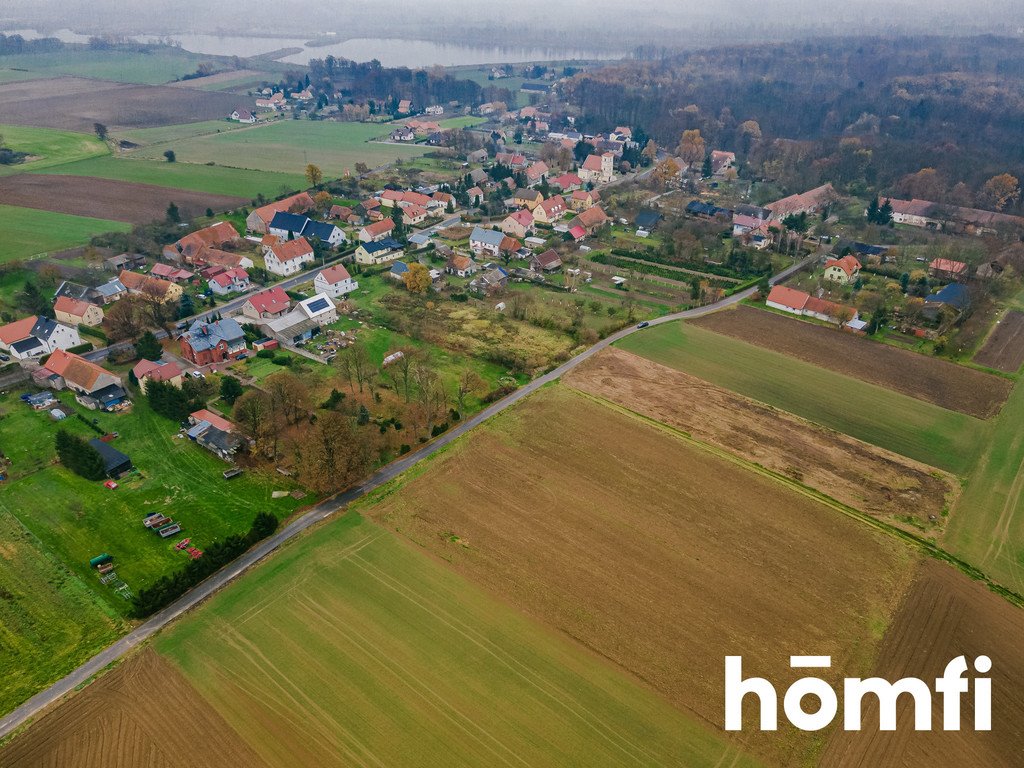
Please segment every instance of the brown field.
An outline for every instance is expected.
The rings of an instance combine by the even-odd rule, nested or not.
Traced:
[[[1014,310],[1007,313],[995,327],[983,346],[973,359],[976,363],[1009,373],[1016,373],[1024,363],[1024,313]]]
[[[682,372],[661,365],[616,348],[609,348],[572,371],[564,381],[568,386],[609,401],[684,432],[701,441],[719,447],[819,491],[847,505],[874,515],[896,518],[899,523],[908,517],[931,529],[930,514],[942,521],[942,512],[957,496],[960,485],[948,474],[811,423],[743,397]]]
[[[0,750],[0,766],[7,768],[168,768],[185,765],[201,768],[221,768],[225,766],[249,766],[259,768],[265,764],[166,660],[147,649],[137,654],[46,714],[30,728]]]
[[[111,128],[143,128],[221,118],[239,107],[253,108],[254,102],[247,97],[224,93],[166,86],[133,85],[69,77],[61,77],[18,82],[0,85],[0,118],[3,123],[47,127],[91,133],[97,121]]]
[[[997,413],[1008,396],[1013,383],[1000,377],[909,351],[896,348],[821,326],[746,306],[740,306],[734,310],[712,314],[695,321],[696,325],[856,378],[953,410],[981,418],[989,418]]]
[[[1019,645],[1024,634],[1024,613],[987,589],[945,564],[929,559],[923,563],[880,648],[879,664],[874,674],[890,681],[909,676],[934,681],[951,659],[963,654],[970,665],[978,655],[988,655],[992,661],[992,731],[975,733],[973,726],[973,693],[962,697],[960,732],[943,732],[941,697],[933,695],[932,733],[914,732],[910,697],[900,697],[897,732],[877,732],[877,706],[865,705],[863,722],[876,724],[859,733],[836,732],[823,755],[822,768],[900,768],[908,766],[1019,768],[1024,750],[1024,656]]]
[[[5,204],[131,223],[146,223],[164,218],[169,203],[174,201],[185,219],[203,214],[208,207],[218,211],[234,209],[248,202],[245,198],[221,195],[99,178],[42,174],[20,174],[0,178],[0,197]]]
[[[722,680],[724,655],[743,654],[745,674],[765,675],[786,686],[794,679],[788,667],[790,654],[830,654],[835,659],[834,678],[866,673],[875,665],[876,647],[911,577],[916,556],[904,546],[771,479],[717,457],[656,426],[559,386],[542,391],[452,446],[425,471],[362,508],[380,522],[451,563],[455,569],[640,678],[676,705],[721,730],[724,702]],[[823,741],[790,728],[773,733],[744,732],[742,745],[775,766],[806,765],[814,760]]]

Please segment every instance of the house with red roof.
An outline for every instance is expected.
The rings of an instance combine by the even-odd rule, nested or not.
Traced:
[[[295,239],[264,246],[264,259],[267,271],[280,276],[287,276],[301,272],[305,265],[314,262],[314,251],[312,246],[303,236]]]
[[[830,183],[803,193],[792,195],[764,206],[771,213],[770,220],[779,221],[793,215],[798,215],[802,213],[811,214],[817,213],[837,200],[838,196]]]
[[[568,207],[564,199],[561,195],[556,195],[538,204],[532,211],[535,223],[546,224],[552,225],[566,213]]]
[[[577,174],[584,183],[602,184],[612,181],[614,177],[613,165],[615,156],[610,152],[606,152],[600,155],[594,153],[588,156],[578,170]]]
[[[968,268],[966,263],[959,261],[943,258],[935,258],[929,265],[929,273],[934,277],[938,279],[951,280],[960,280],[966,277]]]
[[[527,209],[522,209],[507,216],[502,222],[501,227],[501,231],[507,235],[519,238],[524,238],[533,231],[534,218],[531,212]]]
[[[542,161],[536,161],[526,169],[525,174],[528,186],[534,186],[540,183],[544,177],[548,174],[550,170],[546,163]]]
[[[290,298],[280,286],[275,286],[248,297],[242,307],[242,314],[246,317],[256,320],[277,318],[287,313],[290,308]]]
[[[217,222],[214,224],[186,235],[174,243],[163,247],[162,254],[164,259],[175,263],[198,264],[205,263],[204,253],[210,249],[221,249],[226,246],[240,243],[241,239],[238,233],[230,222]]]
[[[570,229],[578,226],[583,228],[587,235],[591,235],[601,228],[609,224],[610,219],[604,212],[600,206],[594,205],[581,212],[569,222]]]
[[[208,279],[208,286],[212,293],[223,296],[231,293],[248,291],[251,286],[249,274],[244,269],[236,268],[218,272]]]
[[[583,182],[578,175],[571,173],[567,173],[549,180],[549,184],[554,187],[561,189],[563,193],[570,192],[579,189],[583,186]]]
[[[533,256],[530,261],[530,269],[535,272],[552,272],[562,268],[562,261],[558,253],[551,248],[543,253]]]
[[[150,271],[151,276],[158,277],[173,282],[184,282],[194,278],[194,273],[165,263],[156,263]]]
[[[358,234],[359,240],[364,243],[377,242],[389,237],[393,230],[395,225],[394,221],[390,218],[385,218],[380,221],[374,223],[363,227]]]
[[[724,176],[728,170],[736,168],[736,156],[734,152],[716,150],[711,151],[711,167],[713,176]]]
[[[598,203],[600,199],[600,193],[595,190],[590,190],[576,189],[569,198],[569,204],[572,210],[577,211],[582,211],[587,209]]]
[[[59,296],[55,302],[54,309],[56,321],[72,326],[82,325],[93,327],[100,325],[104,318],[103,308],[95,304],[67,296]]]
[[[775,285],[771,290],[766,300],[766,306],[796,315],[810,317],[832,323],[838,323],[841,319],[844,324],[858,319],[858,313],[856,309],[812,296],[805,292],[780,285]]]
[[[344,265],[337,264],[320,271],[314,279],[314,289],[319,294],[324,294],[333,298],[342,297],[358,289],[358,282],[353,279]]]
[[[839,259],[831,258],[825,261],[824,279],[844,285],[848,284],[854,281],[858,276],[862,266],[858,259],[851,255],[847,255]]]
[[[183,380],[183,372],[178,363],[173,361],[169,362],[142,360],[133,367],[132,371],[141,390],[145,394],[149,381],[165,382],[180,388]]]
[[[315,208],[315,203],[310,195],[306,192],[302,192],[263,206],[252,211],[246,219],[246,226],[249,231],[261,234],[267,234],[270,223],[278,212],[284,212],[304,214]]]

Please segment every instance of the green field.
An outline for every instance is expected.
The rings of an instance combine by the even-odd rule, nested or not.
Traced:
[[[6,68],[2,63],[4,58],[0,56],[0,84],[36,79],[45,76],[39,73],[36,73],[23,70]]]
[[[991,429],[985,422],[776,353],[729,337],[683,323],[669,323],[629,336],[618,344],[622,348],[862,440],[960,475],[969,474]]]
[[[294,543],[156,638],[155,649],[171,658],[203,695],[271,766],[307,765],[583,766],[679,765],[684,754],[687,766],[751,765],[702,725],[684,715],[599,658],[531,622],[393,536],[351,512]]]
[[[214,163],[227,166],[285,173],[302,173],[308,162],[319,165],[327,178],[341,177],[346,171],[353,172],[356,162],[365,162],[370,168],[424,154],[426,147],[368,143],[389,133],[392,127],[385,125],[298,120],[282,120],[276,122],[215,135],[200,136],[163,145],[136,150],[133,155],[144,158],[160,158],[167,147],[174,150],[180,163]]]
[[[287,478],[250,471],[228,482],[221,475],[227,464],[185,438],[177,438],[178,425],[153,413],[143,399],[137,399],[130,414],[97,414],[81,408],[67,392],[60,394],[65,409],[98,419],[102,429],[120,433],[113,445],[130,456],[139,472],[111,492],[99,481],[87,481],[54,464],[53,440],[58,426],[45,412],[35,412],[20,402],[14,393],[0,399],[0,406],[6,414],[0,424],[0,445],[12,460],[11,477],[0,494],[0,514],[13,515],[40,540],[52,556],[64,563],[115,609],[123,611],[128,605],[98,581],[87,565],[90,558],[105,551],[114,556],[117,572],[134,591],[184,565],[185,555],[172,549],[172,543],[188,535],[200,549],[225,535],[247,531],[256,512],[270,511],[284,518],[304,502],[288,497],[272,500],[270,491],[295,487]],[[144,514],[160,510],[183,524],[184,534],[165,542],[141,525]],[[60,424],[86,438],[96,434],[74,417]]]
[[[5,146],[16,151],[27,153],[35,158],[16,165],[0,165],[0,176],[16,174],[25,171],[36,170],[52,166],[109,154],[108,147],[95,136],[46,128],[5,125],[0,125],[0,134]]]
[[[60,51],[51,53],[12,54],[0,56],[0,68],[18,68],[49,76],[66,75],[141,84],[162,84],[194,72],[201,62],[211,61],[211,57],[169,47],[159,49],[151,52],[103,51],[91,50],[84,46],[67,46]]]
[[[486,122],[485,118],[469,116],[462,116],[443,119],[438,122],[442,130],[450,130],[473,127],[480,125]]]
[[[127,140],[144,146],[189,138],[248,127],[225,119],[220,119],[149,128],[133,129],[116,133],[117,138]]]
[[[0,511],[0,667],[3,671],[3,684],[0,688],[0,713],[5,713],[112,642],[126,630],[126,624],[110,607],[97,598],[83,582],[46,554],[33,536],[9,513]]]
[[[132,225],[125,223],[32,209],[0,205],[0,221],[3,227],[3,236],[0,240],[0,262],[30,257],[42,253],[60,250],[85,243],[94,235],[111,231],[129,231]]]
[[[270,197],[304,188],[308,185],[301,172],[291,173],[274,173],[180,162],[168,163],[163,161],[102,157],[59,166],[48,171],[54,173],[104,178],[219,194],[254,198],[261,193]]]

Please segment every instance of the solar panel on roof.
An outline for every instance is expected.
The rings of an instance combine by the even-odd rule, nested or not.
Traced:
[[[329,303],[327,299],[322,297],[318,297],[309,304],[307,305],[310,312],[318,312],[327,308]]]

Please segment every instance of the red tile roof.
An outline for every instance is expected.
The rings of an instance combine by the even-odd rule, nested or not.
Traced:
[[[339,264],[324,269],[319,273],[327,283],[331,285],[350,279],[350,274],[344,266]]]
[[[936,258],[929,265],[930,269],[943,272],[954,275],[958,275],[967,270],[967,264],[959,261],[942,258]]]
[[[369,226],[364,227],[364,231],[369,235],[373,237],[389,233],[394,227],[394,221],[390,218],[386,218]]]
[[[781,285],[776,285],[772,287],[766,301],[796,310],[803,310],[811,296],[804,292]]]
[[[840,259],[831,258],[826,261],[824,267],[827,269],[833,266],[839,267],[849,276],[860,270],[862,266],[860,262],[853,255],[848,255]]]
[[[34,315],[13,322],[0,327],[0,341],[7,345],[26,338],[30,333],[38,318]]]
[[[313,253],[313,248],[303,236],[292,240],[287,241],[270,246],[271,250],[278,259],[282,263],[301,258]]]
[[[59,296],[54,305],[55,312],[56,311],[79,317],[83,317],[88,310],[93,305],[88,302],[74,299],[68,296]]]
[[[258,313],[264,313],[275,314],[287,310],[290,305],[290,301],[284,290],[280,286],[276,286],[251,296],[248,301]]]
[[[43,368],[88,391],[92,391],[99,377],[105,374],[115,376],[103,368],[75,354],[58,349],[47,360]]]
[[[258,208],[253,211],[264,223],[269,224],[277,212],[293,212],[304,213],[315,207],[315,203],[310,195],[306,192],[302,192]]]
[[[225,432],[231,432],[235,428],[232,422],[217,414],[207,409],[201,409],[190,414],[191,418],[197,423],[201,421],[206,421],[212,426]]]

